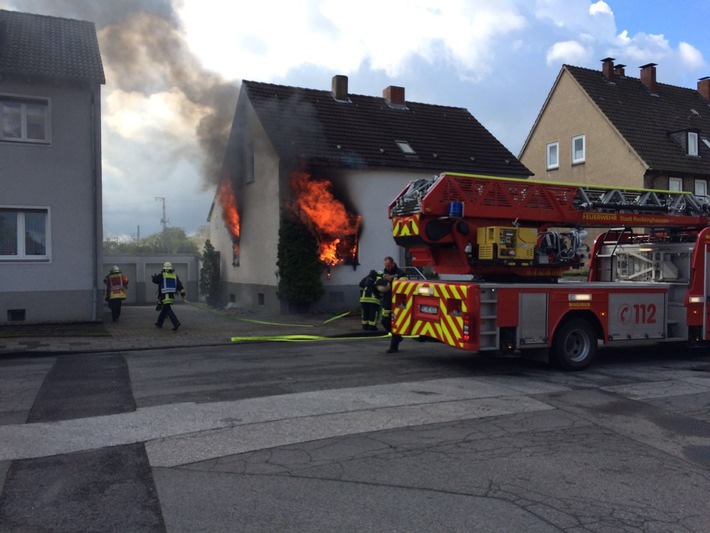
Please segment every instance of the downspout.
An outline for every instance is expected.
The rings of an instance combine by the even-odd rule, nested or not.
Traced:
[[[95,96],[96,90],[91,83],[90,114],[90,138],[91,160],[92,191],[93,203],[93,266],[92,273],[93,277],[92,300],[92,311],[91,313],[92,321],[98,321],[99,318],[98,313],[99,268],[98,264],[100,256],[99,241],[99,224],[101,221],[99,214],[99,201],[97,152],[97,124],[96,101]]]

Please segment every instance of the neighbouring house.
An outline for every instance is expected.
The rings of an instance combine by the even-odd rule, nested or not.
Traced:
[[[656,65],[652,63],[640,67],[640,78],[626,76],[624,64],[614,64],[614,58],[607,58],[602,61],[601,71],[564,64],[518,156],[526,167],[532,170],[535,179],[625,187],[687,191],[706,196],[710,177],[710,78],[699,79],[696,90],[657,82]]]
[[[105,80],[95,27],[91,22],[0,10],[0,323],[31,322],[91,321],[102,320],[103,291],[102,254],[101,121],[100,89]]]
[[[381,97],[350,94],[347,76],[335,75],[330,90],[318,90],[247,81],[242,82],[224,165],[222,180],[208,217],[212,242],[221,255],[225,302],[253,311],[290,312],[287,302],[279,301],[277,255],[281,212],[295,213],[310,226],[320,245],[325,295],[310,310],[331,311],[358,306],[358,283],[370,269],[381,270],[384,256],[393,256],[402,267],[406,264],[405,254],[393,241],[387,206],[410,181],[449,170],[506,177],[528,178],[530,171],[465,109],[406,101],[404,87],[388,86]]]

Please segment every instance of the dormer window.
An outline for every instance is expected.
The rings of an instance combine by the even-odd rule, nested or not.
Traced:
[[[692,156],[699,156],[699,148],[698,141],[699,137],[697,132],[689,131],[687,133],[687,155]]]
[[[395,142],[402,152],[406,155],[416,155],[415,151],[407,141],[401,140],[396,140]]]

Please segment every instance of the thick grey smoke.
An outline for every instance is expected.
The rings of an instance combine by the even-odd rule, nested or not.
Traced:
[[[206,70],[188,47],[177,15],[170,0],[25,0],[9,4],[11,8],[33,13],[92,21],[96,24],[103,61],[107,75],[107,88],[140,93],[146,96],[161,91],[179,90],[190,102],[210,110],[196,125],[195,134],[202,150],[203,184],[206,189],[218,182],[238,94],[238,85],[227,81],[216,73]],[[186,115],[188,121],[193,119]]]

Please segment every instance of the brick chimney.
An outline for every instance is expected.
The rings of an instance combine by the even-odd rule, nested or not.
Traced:
[[[710,77],[704,77],[699,79],[697,85],[697,89],[701,96],[710,101]]]
[[[614,81],[615,77],[614,63],[614,58],[608,57],[602,60],[603,65],[602,68],[603,75],[607,78],[608,81]]]
[[[344,75],[335,75],[332,79],[332,89],[331,89],[333,97],[337,100],[346,101],[348,100],[348,77]]]
[[[640,67],[641,71],[640,76],[642,82],[648,89],[653,94],[657,93],[656,70],[656,63],[650,63]]]
[[[383,96],[386,101],[388,105],[405,106],[405,90],[403,87],[393,86],[387,86],[383,91]]]
[[[614,74],[618,77],[620,78],[625,77],[625,66],[627,66],[622,64],[618,64],[614,66]]]

